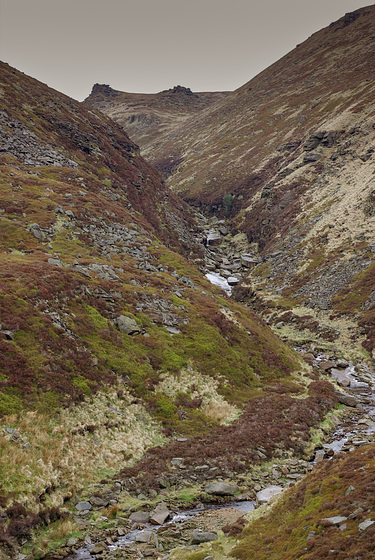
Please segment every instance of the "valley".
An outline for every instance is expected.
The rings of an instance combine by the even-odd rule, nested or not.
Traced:
[[[374,266],[375,243],[374,178],[375,115],[375,6],[347,14],[310,38],[235,92],[194,92],[182,85],[156,94],[128,94],[99,83],[81,104],[2,62],[0,67],[0,560],[63,560],[160,558],[164,560],[327,560],[372,560],[375,556],[375,296]]]

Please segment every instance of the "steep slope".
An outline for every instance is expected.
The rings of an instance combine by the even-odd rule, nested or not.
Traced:
[[[274,302],[282,296],[293,298],[294,313],[281,321],[279,312],[269,321],[295,329],[295,339],[301,338],[295,324],[304,316],[312,323],[323,319],[322,331],[330,330],[330,338],[345,349],[362,347],[371,357],[375,349],[374,282],[375,218],[373,169],[375,136],[375,5],[348,14],[317,33],[249,82],[195,118],[189,118],[171,138],[165,137],[152,153],[152,161],[162,169],[167,155],[172,163],[168,184],[186,200],[211,215],[226,219],[233,234],[245,233],[247,244],[241,236],[241,251],[249,254],[259,264],[250,273],[243,269],[244,289],[239,297],[246,298],[246,288],[250,305],[255,305],[253,289],[267,291]],[[229,257],[240,257],[235,241],[229,252]],[[306,339],[320,334],[306,328]],[[265,305],[269,318],[271,305]]]
[[[199,114],[209,107],[227,96],[228,92],[193,92],[188,88],[180,86],[154,94],[141,94],[122,92],[112,89],[109,85],[95,84],[91,93],[84,103],[102,111],[120,124],[141,147],[142,155],[152,162],[154,161],[154,153],[157,149],[159,144],[164,142],[164,137],[168,139],[175,134],[180,127],[189,117]],[[167,175],[171,173],[176,166],[176,162],[166,154],[164,159],[158,161],[158,167]]]
[[[143,160],[138,150],[117,124],[97,111],[72,100],[8,66],[1,63],[0,258],[0,413],[2,417],[0,471],[2,485],[0,494],[1,522],[0,538],[6,559],[17,546],[38,535],[41,527],[60,517],[68,534],[74,525],[66,516],[74,506],[73,497],[89,485],[139,460],[146,449],[182,435],[189,453],[201,452],[203,437],[216,442],[216,451],[223,453],[229,439],[238,434],[246,448],[246,466],[261,459],[255,448],[263,441],[269,456],[282,452],[267,435],[265,442],[255,433],[253,408],[268,427],[272,425],[275,410],[285,454],[289,445],[301,454],[309,438],[309,431],[337,401],[328,384],[311,384],[309,367],[254,314],[211,285],[192,261],[201,256],[188,206],[166,189],[158,173]],[[304,417],[299,433],[283,416],[285,408]],[[241,455],[232,456],[233,469],[243,470]],[[241,422],[238,418],[245,406],[249,409]],[[253,443],[249,444],[247,434],[254,433]],[[29,553],[36,559],[43,551]]]

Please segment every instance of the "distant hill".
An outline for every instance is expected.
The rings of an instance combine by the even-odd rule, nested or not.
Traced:
[[[158,145],[173,136],[180,127],[188,118],[199,114],[219,101],[227,97],[228,92],[193,92],[188,88],[178,85],[170,89],[154,94],[128,93],[115,90],[105,84],[95,84],[90,95],[83,102],[104,112],[125,129],[136,143],[140,145],[142,154],[152,162],[154,151],[158,149]],[[171,160],[167,154],[164,160],[158,166],[167,176],[176,168],[176,162]]]
[[[157,145],[143,144],[148,160],[168,175],[167,184],[189,202],[209,215],[225,218],[233,234],[245,233],[248,245],[246,251],[263,261],[246,279],[248,286],[267,292],[274,301],[281,296],[294,298],[290,305],[298,313],[319,315],[331,323],[333,337],[345,345],[360,343],[375,358],[374,273],[375,229],[374,149],[375,145],[375,6],[369,6],[347,14],[315,34],[243,86],[185,121],[169,136],[165,132]],[[101,109],[108,112],[108,106],[104,102]],[[257,305],[253,298],[249,305]]]

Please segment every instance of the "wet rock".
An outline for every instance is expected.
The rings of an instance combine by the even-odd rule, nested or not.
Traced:
[[[212,483],[207,485],[204,489],[206,493],[219,496],[232,495],[236,494],[239,490],[239,488],[235,485],[224,483],[218,482],[220,483]]]
[[[280,493],[283,489],[281,486],[271,485],[264,489],[258,492],[257,492],[256,496],[259,503],[260,504],[268,503],[271,499],[272,498]]]
[[[151,523],[161,525],[164,523],[171,513],[164,502],[161,502],[153,511],[150,516],[150,519]]]
[[[132,335],[137,334],[141,332],[141,330],[136,321],[134,318],[122,315],[120,315],[116,320],[118,328],[119,328],[120,332],[124,333],[125,334]]]
[[[104,553],[108,551],[109,549],[108,545],[107,544],[103,542],[98,542],[100,543],[95,544],[94,548],[90,551],[90,553],[95,555]]]
[[[334,368],[335,364],[332,362],[328,360],[324,361],[319,364],[319,369],[324,372],[330,370],[328,369]]]
[[[212,532],[193,532],[191,536],[191,544],[199,544],[212,541],[219,539],[218,538],[216,534]]]
[[[149,543],[154,536],[154,535],[153,531],[149,530],[144,530],[137,534],[135,537],[136,542],[145,543]]]

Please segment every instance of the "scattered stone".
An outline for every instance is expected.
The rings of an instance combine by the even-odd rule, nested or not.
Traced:
[[[90,553],[95,555],[97,554],[101,554],[106,552],[110,549],[109,548],[107,544],[103,542],[98,542],[100,543],[95,544],[94,548],[90,551]]]
[[[328,369],[334,368],[335,364],[333,362],[329,361],[323,361],[325,362],[321,362],[319,365],[320,370],[324,372],[330,370]]]
[[[55,265],[53,266],[63,267],[63,263],[59,260],[61,259],[53,258],[48,258],[48,264]]]
[[[137,523],[145,524],[149,521],[150,515],[148,512],[142,511],[137,511],[132,513],[129,517],[130,521]]]
[[[283,491],[283,487],[275,485],[271,485],[256,493],[256,496],[259,503],[260,504],[268,503],[271,499],[272,498],[277,495]]]
[[[77,539],[73,538],[69,538],[71,539],[68,539],[66,546],[71,547],[75,546],[77,543]]]
[[[80,502],[75,505],[77,506],[75,506],[78,511],[88,511],[92,510],[92,506],[90,502],[86,501],[87,502]]]
[[[219,496],[232,495],[236,494],[239,490],[239,488],[235,485],[219,482],[217,483],[212,483],[207,485],[204,489],[206,493]]]
[[[171,459],[171,465],[174,466],[178,466],[183,464],[184,460],[183,458],[178,457]]]
[[[340,525],[348,519],[347,517],[343,516],[335,516],[331,517],[323,518],[321,521],[327,522],[333,525],[338,526]]]
[[[216,534],[212,532],[193,532],[191,536],[191,544],[199,544],[216,540],[218,539],[217,534]]]
[[[136,321],[134,318],[122,315],[120,315],[116,320],[118,328],[119,328],[120,332],[124,333],[125,334],[132,335],[137,334],[141,332],[141,330]]]
[[[360,523],[358,527],[358,528],[360,532],[364,532],[366,530],[375,523],[375,521],[374,521],[370,519],[366,519],[366,520]]]
[[[210,232],[207,237],[207,245],[210,246],[215,246],[221,244],[221,237],[220,233],[216,232]]]
[[[231,276],[227,278],[227,281],[229,286],[233,286],[237,285],[240,281],[240,279],[236,277]]]
[[[320,462],[324,459],[325,455],[326,454],[324,449],[318,449],[316,452],[314,460],[315,463],[319,463]]]
[[[152,538],[154,535],[153,531],[149,530],[145,530],[143,531],[142,531],[135,536],[135,540],[138,542],[143,543],[149,543]]]
[[[162,525],[166,520],[169,516],[171,512],[168,509],[165,503],[161,502],[153,511],[150,516],[150,520],[152,524]]]
[[[358,404],[358,400],[353,396],[349,395],[345,393],[341,393],[340,391],[336,391],[335,393],[338,398],[339,402],[339,403],[344,404],[347,406],[354,407]]]

